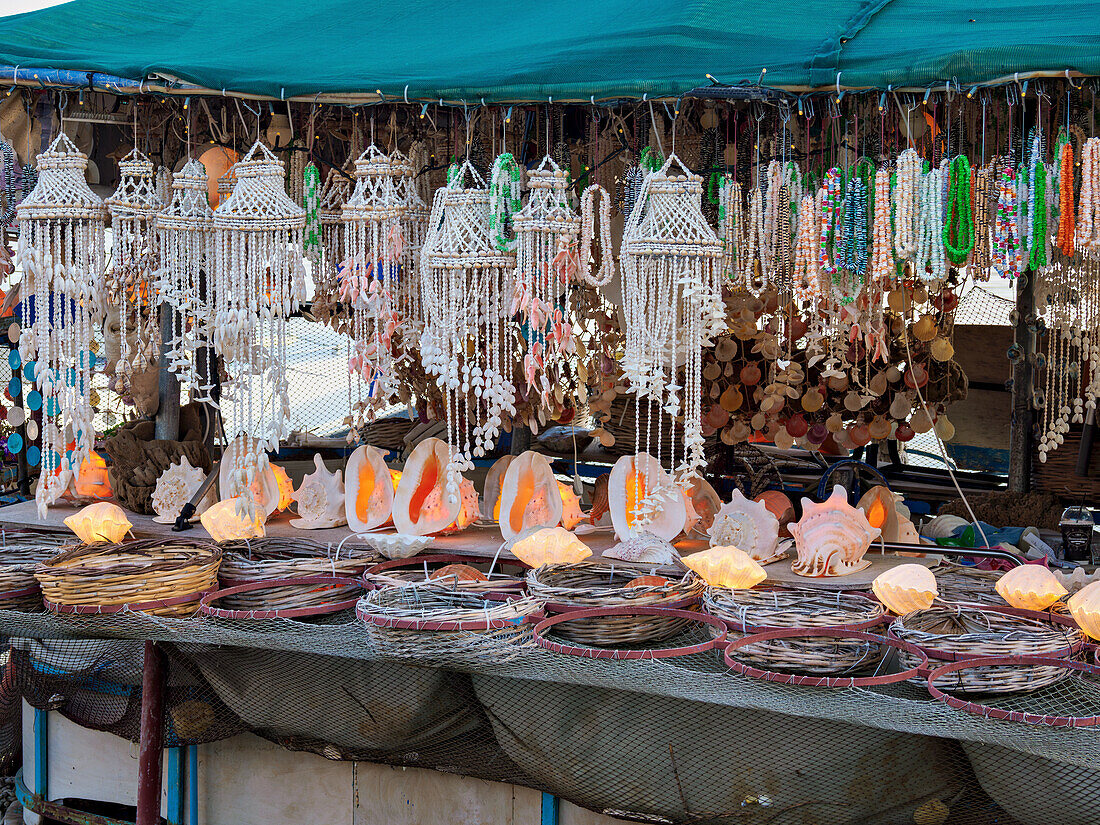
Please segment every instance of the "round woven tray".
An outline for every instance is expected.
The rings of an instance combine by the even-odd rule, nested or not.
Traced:
[[[887,619],[884,606],[866,596],[840,592],[829,593],[805,588],[782,588],[758,590],[735,590],[708,588],[703,601],[704,611],[723,620],[730,631],[730,640],[775,629],[827,629],[850,632],[866,631],[884,624]],[[844,637],[795,635],[758,639],[755,643],[738,648],[738,658],[762,669],[829,675],[848,673],[881,655],[879,644],[857,636]]]
[[[928,657],[931,668],[945,662],[985,657],[1041,657],[1054,660],[1070,659],[1082,649],[1084,642],[1083,634],[1061,621],[1043,621],[1026,612],[1005,608],[952,605],[917,611],[894,620],[889,629],[890,635],[917,648]],[[1059,682],[1069,674],[1068,668],[1046,664],[1014,663],[989,668],[947,670],[937,680],[935,686],[940,690],[970,693],[1003,693],[1033,691]],[[909,663],[913,654],[903,651],[899,655],[903,663]]]
[[[360,443],[369,444],[384,450],[399,452],[405,448],[404,438],[416,424],[406,416],[392,416],[374,420],[366,425],[360,432]]]
[[[433,587],[477,593],[496,599],[520,597],[526,592],[526,577],[522,574],[510,575],[500,572],[500,568],[509,567],[524,571],[530,569],[520,561],[499,559],[494,566],[488,559],[452,554],[432,554],[403,559],[387,560],[369,567],[363,575],[364,586],[368,591],[387,586],[414,584],[425,587]],[[471,565],[489,575],[486,581],[457,580],[454,576],[431,578],[434,572],[453,564]]]
[[[495,601],[473,593],[407,584],[380,588],[369,592],[357,601],[356,614],[366,625],[368,632],[379,651],[402,656],[427,657],[447,657],[464,654],[491,661],[504,661],[514,657],[525,646],[533,646],[532,631],[533,622],[543,617],[540,602],[530,598],[502,601]]]
[[[683,609],[693,608],[700,602],[706,584],[690,572],[663,585],[630,587],[628,583],[646,573],[619,565],[604,563],[546,565],[527,574],[527,588],[529,595],[544,602],[547,615],[594,607],[644,606]],[[610,614],[575,620],[559,628],[557,634],[580,645],[605,648],[626,647],[666,640],[684,629],[688,621],[678,616],[634,614]]]
[[[354,608],[363,585],[358,580],[341,577],[312,576],[289,579],[256,581],[208,593],[201,599],[200,610],[206,616],[231,619],[255,619],[300,618],[333,614]],[[243,610],[217,606],[219,602],[227,603],[247,595],[249,601],[262,604],[266,601],[270,606]],[[294,593],[293,606],[286,606],[288,590]]]
[[[0,608],[28,612],[39,612],[44,610],[40,586],[34,575],[36,565],[49,559],[65,547],[72,546],[73,536],[70,532],[48,531],[30,528],[22,530],[0,530]]]
[[[795,628],[775,629],[747,635],[730,642],[725,649],[724,660],[733,672],[768,681],[817,687],[863,687],[889,684],[918,678],[920,673],[928,665],[928,660],[922,653],[895,639],[863,631],[853,631],[836,628],[821,627],[807,629]],[[848,675],[821,675],[817,671],[779,670],[757,667],[750,663],[755,657],[744,655],[746,651],[780,641],[812,640],[819,645],[831,640],[846,648],[854,643],[868,650],[869,654],[864,661],[850,668]],[[884,672],[885,653],[891,648],[908,652],[911,658],[898,672]]]
[[[369,548],[326,545],[304,538],[269,537],[247,541],[228,542],[221,545],[224,553],[218,576],[222,591],[219,601],[221,608],[241,611],[258,610],[289,610],[313,604],[313,594],[316,588],[309,583],[291,584],[285,580],[321,577],[333,577],[355,580],[380,559],[379,555]],[[330,602],[357,598],[362,588],[361,583],[353,581],[329,598]],[[283,581],[278,589],[263,589],[235,590],[239,584],[275,580]],[[234,589],[233,594],[226,594],[226,589]]]
[[[536,642],[539,646],[557,653],[588,658],[627,659],[646,659],[671,658],[702,653],[723,646],[726,638],[725,626],[720,619],[693,611],[660,607],[626,606],[625,607],[591,608],[571,611],[544,619],[535,626],[533,633]],[[693,639],[680,639],[675,646],[660,648],[637,647],[631,648],[592,647],[559,641],[555,637],[559,635],[568,638],[567,634],[562,632],[568,623],[602,617],[631,615],[673,618],[684,621],[686,627],[697,626],[698,630]]]
[[[986,604],[1004,606],[1008,605],[996,591],[995,584],[1003,573],[996,571],[991,571],[944,561],[932,569],[937,581],[940,599],[945,602],[971,604]]]
[[[1100,667],[1079,661],[1037,656],[1020,657],[986,657],[945,663],[931,670],[927,677],[927,687],[932,696],[950,706],[977,715],[993,719],[1056,727],[1092,727],[1100,723]],[[945,682],[959,681],[961,674],[971,669],[992,670],[1021,664],[1039,668],[1046,667],[1067,672],[1066,679],[1056,689],[1060,696],[1047,696],[1043,690],[1028,703],[1029,695],[1001,696],[997,705],[957,697],[943,691],[938,685]],[[1077,689],[1063,690],[1063,686],[1079,681],[1079,685],[1070,686]],[[1038,705],[1035,710],[1028,710],[1028,704]]]
[[[222,552],[218,547],[201,541],[179,538],[147,539],[118,543],[99,543],[72,547],[36,566],[35,576],[41,587],[46,607],[56,612],[89,614],[115,612],[125,609],[175,617],[190,616],[197,610],[201,597],[215,586]]]

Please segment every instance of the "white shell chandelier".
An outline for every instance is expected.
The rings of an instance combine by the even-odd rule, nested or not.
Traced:
[[[511,217],[516,237],[516,266],[511,289],[510,316],[518,316],[526,346],[523,364],[527,389],[540,394],[544,407],[549,407],[554,385],[561,377],[561,362],[576,350],[569,320],[571,283],[578,277],[580,267],[578,250],[581,219],[570,207],[568,189],[568,174],[547,156],[537,168],[528,174],[529,197],[525,205]]]
[[[207,275],[213,262],[213,213],[208,202],[208,176],[204,166],[196,159],[189,159],[173,179],[170,204],[158,215],[156,223],[162,259],[157,283],[161,298],[175,310],[172,326],[172,337],[167,343],[167,369],[191,385],[196,400],[212,403],[210,384],[205,383],[196,369],[198,348],[208,346],[213,322],[211,311],[213,304],[203,292],[213,293],[212,276]]]
[[[726,324],[719,279],[723,246],[701,213],[702,178],[692,174],[675,155],[671,155],[660,170],[646,175],[635,207],[625,227],[620,256],[626,337],[622,369],[637,397],[651,411],[647,417],[639,410],[636,450],[654,455],[660,462],[673,465],[673,477],[678,486],[684,487],[704,464],[702,424],[702,350]],[[671,438],[666,450],[662,441],[660,421],[651,420],[663,412],[673,423],[683,416],[683,455],[674,456]],[[653,490],[638,506],[637,517],[643,520],[659,508],[658,498],[679,494],[679,490],[662,490],[659,485],[646,485]],[[674,162],[684,174],[669,174]]]
[[[44,411],[41,433],[41,474],[36,496],[40,518],[65,490],[74,467],[78,468],[93,448],[95,436],[91,398],[91,376],[96,357],[91,349],[94,328],[102,321],[105,295],[100,291],[105,264],[104,243],[107,209],[84,181],[88,160],[62,131],[37,161],[39,176],[36,186],[18,207],[19,236],[18,259],[23,271],[19,352],[25,371],[32,370]],[[68,454],[67,443],[74,442],[72,454]]]
[[[429,209],[419,193],[416,183],[417,174],[412,161],[395,149],[390,156],[395,189],[400,209],[400,221],[402,244],[397,294],[398,310],[401,316],[403,332],[401,343],[405,353],[410,353],[415,347],[414,333],[419,333],[423,325],[423,311],[421,305],[421,292],[419,284],[420,258],[428,225]]]
[[[320,194],[319,207],[319,217],[321,233],[320,259],[314,262],[312,274],[316,292],[334,293],[337,285],[336,274],[338,263],[343,260],[342,235],[343,208],[352,193],[353,182],[350,177],[333,168],[330,170]]]
[[[113,264],[108,278],[112,301],[118,305],[120,317],[120,352],[116,373],[123,376],[145,369],[157,360],[160,338],[157,308],[159,304],[154,275],[157,268],[157,254],[154,221],[164,204],[157,195],[153,163],[143,154],[135,149],[119,161],[119,182],[116,190],[105,202],[111,216]]]
[[[351,332],[353,351],[349,360],[349,371],[359,376],[367,387],[366,399],[361,397],[353,406],[354,430],[392,401],[397,389],[393,365],[394,339],[401,321],[396,298],[403,241],[400,219],[401,207],[397,199],[390,159],[375,146],[371,144],[355,162],[356,178],[355,188],[343,209],[343,247],[345,255],[338,270],[339,297],[351,307]]]
[[[245,437],[253,449],[236,451],[228,477],[230,490],[222,492],[223,499],[236,496],[247,490],[268,464],[266,450],[275,450],[286,433],[289,411],[286,373],[286,321],[304,296],[303,235],[306,213],[285,194],[283,164],[259,141],[234,168],[236,182],[230,195],[214,212],[215,248],[215,279],[214,346],[223,359],[230,382],[221,405],[223,416],[232,422],[233,433]],[[251,517],[255,504],[253,495],[240,498]]]
[[[450,502],[458,502],[460,474],[473,466],[472,459],[491,449],[500,431],[504,414],[515,414],[515,390],[511,381],[510,332],[505,324],[506,300],[505,284],[514,269],[515,257],[494,245],[490,217],[490,193],[467,159],[448,179],[448,185],[436,191],[421,260],[421,279],[425,324],[420,350],[425,370],[444,392],[449,443],[453,451],[447,469],[447,491]],[[474,188],[465,188],[466,174],[473,178]]]

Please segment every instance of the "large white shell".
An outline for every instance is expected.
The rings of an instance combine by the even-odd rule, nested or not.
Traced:
[[[532,528],[543,527],[554,527],[560,524],[562,517],[562,500],[550,464],[544,456],[532,451],[526,451],[518,456],[509,464],[505,473],[502,487],[499,526],[503,536],[506,541]]]
[[[399,533],[410,535],[429,535],[445,529],[455,522],[461,512],[461,502],[457,497],[452,501],[445,488],[446,470],[450,457],[450,449],[446,443],[436,438],[426,438],[415,447],[405,464],[400,481],[394,495],[392,519]]]
[[[624,456],[617,460],[611,471],[608,482],[608,502],[616,536],[621,541],[645,531],[670,541],[683,531],[687,523],[687,512],[682,490],[654,457],[646,453],[640,453],[635,456]],[[635,506],[646,498],[647,493],[651,494],[652,504],[650,511],[632,512],[632,498]],[[634,496],[629,495],[628,484],[634,487]]]
[[[779,522],[775,515],[762,503],[747,498],[735,487],[730,502],[720,507],[708,532],[711,546],[736,546],[756,561],[764,562],[776,560],[779,535]]]
[[[873,539],[879,535],[879,529],[871,527],[863,510],[848,505],[845,490],[837,485],[827,500],[819,504],[806,498],[802,498],[803,514],[799,521],[790,525],[790,531],[795,540],[798,558],[792,565],[792,572],[805,577],[826,577],[847,575],[866,568],[871,563],[863,559]]]
[[[300,529],[321,529],[339,526],[347,523],[344,512],[345,487],[340,469],[334,472],[328,471],[319,454],[314,454],[315,471],[305,476],[301,484],[294,493],[299,518],[290,520],[291,526]]]
[[[151,497],[152,505],[155,515],[152,520],[157,523],[166,524],[174,523],[184,505],[188,502],[205,479],[206,475],[201,468],[191,467],[187,456],[181,456],[179,463],[172,463],[159,477]],[[216,501],[215,489],[212,484],[197,507],[195,515],[200,515]]]
[[[344,521],[356,532],[370,530],[383,526],[391,520],[394,492],[391,475],[381,451],[373,446],[361,445],[353,452],[347,463],[344,503]]]
[[[485,479],[481,509],[482,516],[495,522],[499,520],[499,509],[504,477],[509,466],[516,456],[506,455],[495,461],[488,471]]]
[[[432,540],[432,536],[418,536],[405,534],[373,533],[359,536],[360,539],[382,555],[389,559],[399,559],[408,558],[415,555],[430,545]]]
[[[675,548],[670,542],[644,530],[634,536],[616,544],[602,554],[604,558],[616,559],[629,562],[648,563],[663,565],[674,564],[679,557]]]
[[[270,462],[265,462],[263,469],[252,485],[252,490],[258,508],[267,518],[278,508],[280,493],[277,478]],[[249,443],[257,443],[244,435],[232,440],[223,453],[219,474],[219,487],[220,495],[223,500],[234,497],[230,495],[230,478],[235,469],[236,458],[240,450],[250,450]],[[261,445],[255,449],[262,449]]]

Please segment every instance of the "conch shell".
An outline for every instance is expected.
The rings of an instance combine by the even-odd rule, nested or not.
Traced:
[[[464,478],[460,481],[460,507],[458,515],[453,523],[439,533],[445,535],[462,531],[477,520],[479,515],[479,497],[473,482]]]
[[[364,532],[386,525],[391,519],[395,488],[390,471],[380,450],[372,446],[362,445],[353,452],[347,463],[344,503],[344,516],[349,527],[356,532]]]
[[[117,543],[123,539],[132,526],[123,509],[116,504],[109,502],[97,502],[83,508],[76,513],[64,519],[64,523],[86,544],[101,542]]]
[[[646,453],[640,453],[634,456],[624,456],[618,459],[612,469],[608,482],[608,501],[616,537],[621,541],[645,531],[670,541],[684,531],[688,516],[684,497],[680,488],[654,457]]]
[[[151,498],[152,505],[155,515],[152,521],[163,524],[171,524],[176,521],[184,505],[188,502],[205,479],[206,475],[201,468],[191,466],[186,456],[181,456],[179,463],[173,463],[159,476]],[[196,508],[196,515],[200,515],[216,501],[215,491],[212,484]]]
[[[561,525],[568,530],[572,530],[579,524],[587,518],[581,507],[580,499],[572,487],[562,481],[557,482],[562,504],[562,510]]]
[[[708,533],[711,546],[735,546],[747,554],[755,561],[765,564],[782,558],[784,554],[778,551],[779,521],[765,504],[747,499],[740,490],[735,488],[730,502],[722,506],[718,512]]]
[[[328,471],[319,455],[314,454],[315,471],[305,476],[301,484],[294,493],[299,518],[290,520],[291,526],[301,529],[319,529],[335,527],[346,523],[345,512],[345,487],[340,469],[333,472]]]
[[[504,539],[509,540],[529,529],[541,527],[554,527],[560,524],[562,517],[562,500],[550,464],[543,455],[527,450],[512,461],[505,472],[502,488],[499,525]]]
[[[815,578],[847,575],[864,569],[871,564],[863,558],[872,540],[879,535],[879,530],[872,527],[863,511],[848,504],[844,488],[837,485],[827,500],[819,504],[807,498],[802,498],[803,514],[799,521],[790,525],[790,530],[795,540],[798,558],[792,565],[792,571],[798,575]]]
[[[453,524],[461,513],[461,500],[450,501],[446,489],[446,470],[450,457],[450,449],[446,443],[436,438],[426,438],[415,447],[406,463],[393,500],[393,521],[398,533],[410,535],[427,535],[437,533]]]
[[[649,563],[661,565],[674,564],[679,556],[674,546],[668,541],[648,532],[644,531],[632,537],[616,544],[603,553],[603,557],[630,562]]]
[[[687,493],[692,507],[699,520],[694,527],[702,531],[708,531],[712,525],[717,514],[722,507],[722,500],[711,484],[701,477],[697,476],[692,479],[690,488]]]
[[[270,462],[264,461],[264,465],[258,476],[250,485],[257,507],[266,518],[278,509],[281,497],[278,480]],[[257,445],[254,451],[248,449],[248,443],[255,440],[245,436],[240,436],[232,441],[224,451],[219,472],[219,490],[223,501],[228,499],[232,488],[230,482],[240,451],[253,452],[263,450],[262,445]]]
[[[505,455],[494,462],[487,473],[484,485],[482,504],[482,514],[484,518],[489,519],[495,522],[499,521],[501,494],[505,473],[515,457],[511,455]]]

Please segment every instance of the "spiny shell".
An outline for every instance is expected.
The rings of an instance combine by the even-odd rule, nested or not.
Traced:
[[[182,509],[205,479],[206,475],[201,468],[191,466],[186,456],[181,456],[180,461],[169,466],[158,479],[151,498],[152,506],[155,513],[154,522],[164,524],[174,523]],[[211,485],[196,509],[196,515],[200,515],[216,501],[214,485]]]
[[[305,476],[302,483],[294,493],[299,518],[290,520],[291,526],[301,529],[318,529],[334,527],[346,524],[344,509],[345,487],[340,469],[334,472],[328,471],[319,454],[314,454],[315,471]]]
[[[795,540],[798,558],[792,565],[792,572],[807,577],[826,577],[847,575],[866,568],[871,563],[863,559],[873,539],[879,535],[879,530],[871,527],[864,512],[848,504],[844,488],[838,485],[827,500],[819,504],[807,498],[802,498],[803,514],[799,521],[790,525],[790,531]]]
[[[736,546],[757,562],[774,560],[777,554],[779,521],[765,504],[747,499],[739,489],[734,489],[731,500],[719,510],[708,533],[711,546]]]
[[[645,530],[633,536],[616,544],[603,553],[603,557],[630,562],[659,564],[663,565],[675,563],[679,556],[674,546],[668,541]]]

